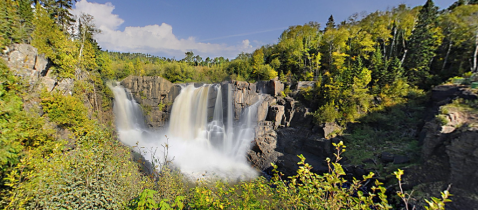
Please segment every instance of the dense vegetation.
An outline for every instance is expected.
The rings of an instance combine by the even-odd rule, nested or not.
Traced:
[[[38,90],[13,75],[4,62],[0,63],[0,207],[10,209],[37,208],[54,208],[77,209],[104,208],[108,209],[129,208],[138,209],[165,208],[221,209],[226,208],[357,209],[385,209],[393,207],[386,199],[385,190],[377,180],[371,189],[364,189],[366,180],[373,180],[373,173],[360,180],[344,180],[344,173],[339,161],[345,146],[337,144],[337,156],[329,161],[330,172],[322,175],[312,173],[302,157],[297,175],[284,179],[277,170],[271,181],[264,178],[233,184],[221,182],[188,184],[178,172],[164,164],[161,173],[144,174],[129,149],[118,142],[103,113],[111,110],[111,93],[106,87],[106,80],[122,79],[130,75],[161,76],[173,82],[218,82],[229,79],[251,81],[279,78],[290,86],[301,80],[317,81],[315,87],[302,90],[304,98],[318,107],[314,114],[317,123],[334,122],[343,126],[360,121],[378,123],[385,127],[414,126],[414,117],[405,124],[396,125],[379,113],[389,111],[405,116],[412,104],[423,97],[427,90],[451,77],[465,74],[471,77],[477,70],[478,38],[478,1],[459,0],[447,9],[441,11],[429,0],[423,6],[412,8],[402,5],[386,11],[378,11],[364,16],[354,15],[337,25],[332,15],[323,29],[315,22],[290,27],[281,34],[277,44],[264,46],[251,53],[242,53],[232,60],[221,58],[204,58],[187,51],[184,59],[178,60],[134,53],[103,52],[94,39],[94,34],[101,32],[94,26],[92,16],[85,14],[75,18],[69,11],[72,6],[72,0],[0,0],[0,48],[5,49],[16,43],[30,43],[49,59],[52,65],[50,69],[56,80],[75,79],[75,89],[70,95],[51,90]],[[356,144],[368,144],[367,140],[382,138],[365,125],[356,129],[349,139]],[[428,202],[431,209],[442,209],[449,195],[446,191],[441,197]],[[409,196],[401,190],[398,194],[406,203]],[[403,172],[398,170],[395,175],[399,180]]]

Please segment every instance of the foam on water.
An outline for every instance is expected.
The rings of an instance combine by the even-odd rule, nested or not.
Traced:
[[[119,138],[124,144],[131,146],[139,145],[145,153],[145,158],[151,161],[152,157],[163,159],[163,145],[168,144],[169,159],[173,159],[172,163],[188,177],[194,179],[208,177],[216,177],[229,180],[248,179],[255,177],[257,173],[249,164],[246,159],[246,154],[250,147],[253,140],[257,123],[257,109],[261,100],[243,110],[240,120],[233,120],[233,106],[231,85],[229,83],[227,90],[222,90],[221,85],[204,85],[198,88],[193,85],[182,86],[181,92],[174,101],[168,126],[160,130],[153,131],[147,127],[141,109],[128,92],[118,84],[110,87],[115,95],[114,110]],[[214,103],[213,118],[208,120],[208,107],[213,104],[208,104],[209,93],[217,93]],[[227,91],[226,107],[223,107],[223,91]]]

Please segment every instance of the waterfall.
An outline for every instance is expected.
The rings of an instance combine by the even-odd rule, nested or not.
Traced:
[[[257,121],[257,109],[261,100],[244,109],[239,120],[233,120],[234,105],[232,98],[233,93],[231,84],[224,85],[224,91],[222,85],[204,85],[197,87],[191,84],[181,86],[181,91],[174,101],[168,126],[163,131],[152,131],[144,124],[144,117],[139,106],[130,95],[127,90],[118,85],[110,87],[115,95],[114,110],[119,137],[122,142],[131,146],[138,144],[140,147],[151,148],[145,158],[151,160],[150,156],[157,156],[162,157],[163,151],[158,152],[166,142],[167,135],[169,156],[173,161],[173,165],[177,167],[187,176],[194,179],[206,177],[216,177],[235,180],[255,177],[257,172],[247,163],[246,155],[254,138]],[[223,91],[228,98],[223,99]],[[151,154],[153,150],[159,154]],[[213,109],[207,109],[212,105]],[[213,117],[208,120],[208,116]]]

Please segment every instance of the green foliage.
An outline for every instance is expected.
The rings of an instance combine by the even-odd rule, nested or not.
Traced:
[[[430,68],[430,64],[437,53],[435,52],[441,44],[443,36],[437,24],[438,9],[434,4],[432,0],[428,0],[421,9],[418,18],[417,24],[410,38],[410,51],[407,56],[406,68],[408,68],[407,75],[410,82],[415,85],[425,88],[429,85]]]
[[[55,92],[51,94],[43,90],[41,97],[41,103],[43,110],[50,119],[53,122],[62,127],[71,129],[74,133],[81,134],[91,129],[92,124],[88,116],[88,112],[82,101],[78,98],[68,95],[64,95],[59,92]]]
[[[159,207],[159,206],[155,201],[153,198],[154,198],[154,196],[157,192],[153,190],[148,189],[144,189],[140,194],[140,195],[131,201],[130,208],[140,210],[155,209]]]
[[[129,160],[130,156],[129,150],[111,139],[111,136],[102,130],[96,129],[81,137],[77,142],[76,148],[64,154],[62,145],[58,142],[47,159],[32,152],[27,155],[17,167],[9,174],[8,183],[13,189],[7,208],[41,208],[45,209],[58,208],[90,209],[94,208],[117,209],[122,207],[131,199],[140,192],[141,183],[145,181],[138,172],[136,165]]]
[[[46,125],[44,119],[32,111],[26,112],[28,111],[23,110],[23,103],[20,95],[22,92],[21,84],[12,74],[3,61],[0,61],[0,145],[0,177],[12,167],[19,162],[23,149],[30,149],[42,146],[52,141],[54,131]]]
[[[437,120],[442,126],[448,124],[449,122],[445,115],[440,115],[442,114],[438,115],[435,116]]]
[[[362,184],[373,177],[373,173],[363,177],[363,180],[354,180],[349,182],[342,177],[346,174],[339,162],[341,158],[341,153],[345,151],[345,147],[342,142],[333,145],[337,148],[336,161],[327,160],[329,167],[329,172],[322,175],[316,174],[310,171],[312,168],[309,164],[305,163],[305,158],[300,155],[299,169],[297,171],[297,175],[293,176],[287,181],[282,181],[278,173],[273,177],[273,183],[277,186],[274,190],[277,194],[278,203],[280,208],[309,209],[366,209],[370,208],[387,209],[391,208],[387,202],[385,193],[386,189],[382,187],[382,183],[376,181],[372,191],[367,195],[359,189]],[[345,187],[345,183],[351,183],[349,187]],[[377,202],[373,200],[377,197]],[[352,195],[356,193],[356,197]]]
[[[163,111],[163,110],[166,105],[162,103],[159,103],[158,106],[159,111]]]
[[[46,57],[50,59],[57,67],[51,69],[60,79],[69,78],[73,78],[74,76],[75,67],[77,63],[75,56],[76,52],[76,47],[74,43],[70,41],[66,35],[60,29],[50,17],[46,10],[38,3],[36,7],[35,17],[33,21],[33,24],[35,28],[32,35],[32,45],[37,48],[39,53],[44,53]]]
[[[17,141],[17,137],[21,134],[14,130],[19,126],[17,123],[19,113],[22,108],[22,103],[21,99],[18,95],[19,87],[16,83],[16,78],[11,73],[3,61],[0,61],[0,131],[1,135],[0,140],[0,168],[3,172],[7,166],[10,166],[18,161],[19,154],[23,148],[20,141]]]
[[[329,103],[319,108],[314,114],[314,116],[318,123],[334,122],[337,118],[338,118],[339,114],[336,107],[334,103],[332,102],[333,103]]]

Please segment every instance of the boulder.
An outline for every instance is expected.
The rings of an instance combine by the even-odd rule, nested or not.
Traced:
[[[387,163],[393,162],[394,160],[394,155],[388,152],[382,152],[380,157],[382,162]]]
[[[406,156],[400,155],[395,155],[393,158],[393,163],[396,164],[403,164],[408,163],[410,162],[410,158]]]
[[[331,137],[333,133],[340,129],[341,129],[341,127],[335,123],[332,123],[328,122],[324,124],[322,128],[323,129],[323,133],[324,137],[329,138],[327,137]]]

